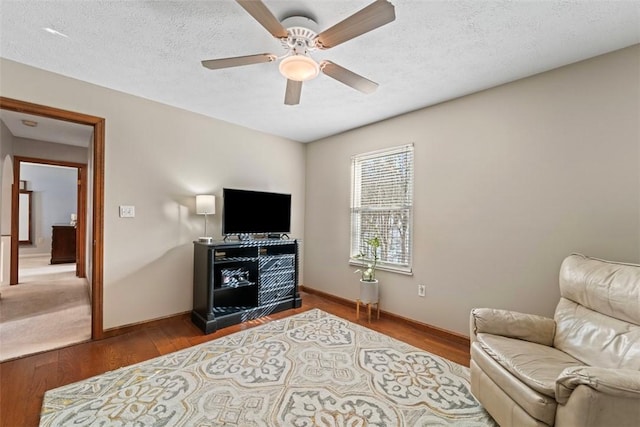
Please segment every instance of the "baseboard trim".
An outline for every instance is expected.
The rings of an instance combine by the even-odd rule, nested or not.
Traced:
[[[464,335],[428,324],[424,323],[382,310],[380,312],[382,317],[398,322],[403,323],[440,339],[442,339],[468,347],[470,347],[470,338]],[[340,297],[301,285],[299,287],[300,291],[319,296],[343,305],[355,307],[356,302],[345,298]]]
[[[182,318],[190,322],[190,317],[191,311],[185,312],[153,319],[111,328],[104,330],[101,339],[108,338],[125,334],[152,327],[158,326],[167,321]]]
[[[470,347],[470,340],[467,336],[441,328],[381,310],[381,317],[413,327],[434,337],[464,346]],[[191,310],[186,312],[179,313],[154,319],[116,327],[107,329],[103,331],[102,338],[108,338],[152,327],[158,326],[170,319],[182,318],[190,323]],[[299,290],[306,293],[316,295],[336,303],[347,306],[355,307],[355,301],[340,297],[312,288],[300,285]]]

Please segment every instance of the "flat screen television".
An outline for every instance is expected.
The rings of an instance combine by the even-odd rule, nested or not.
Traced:
[[[222,234],[226,235],[243,234],[286,234],[290,232],[291,207],[291,194],[286,194],[223,188]]]

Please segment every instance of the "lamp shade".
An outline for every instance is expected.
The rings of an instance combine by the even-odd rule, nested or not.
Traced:
[[[215,195],[196,195],[196,214],[215,214]]]
[[[294,55],[286,58],[280,62],[279,69],[282,75],[291,80],[300,81],[305,81],[316,77],[319,72],[319,65],[314,60],[307,56],[301,55]]]

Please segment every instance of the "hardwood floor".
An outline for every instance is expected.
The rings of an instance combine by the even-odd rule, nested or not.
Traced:
[[[463,365],[469,366],[469,347],[459,342],[447,340],[393,319],[382,317],[369,323],[361,312],[361,319],[356,322],[354,305],[346,305],[317,295],[302,293],[303,304],[301,308],[278,313],[264,318],[225,328],[209,335],[205,335],[191,323],[188,315],[177,316],[137,327],[130,332],[98,341],[80,344],[6,362],[0,364],[0,426],[12,427],[21,426],[37,426],[43,398],[45,391],[125,366],[143,361],[197,344],[208,341],[273,320],[316,308],[360,324]]]

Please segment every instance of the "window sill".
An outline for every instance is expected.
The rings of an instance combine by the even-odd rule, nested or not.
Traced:
[[[411,267],[393,267],[391,266],[378,264],[375,269],[381,271],[386,271],[400,274],[405,275],[412,276],[413,274]],[[353,260],[349,260],[349,265],[359,268],[363,268],[361,260]]]

